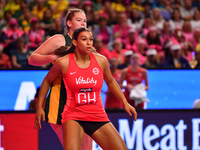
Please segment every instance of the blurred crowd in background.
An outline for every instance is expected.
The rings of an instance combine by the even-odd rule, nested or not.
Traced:
[[[94,46],[99,53],[103,55],[109,60],[116,58],[118,62],[118,69],[122,69],[126,67],[130,64],[130,58],[133,53],[138,53],[140,66],[147,68],[200,68],[200,0],[113,0],[58,0],[0,0],[0,69],[15,69],[19,68],[23,69],[36,68],[50,69],[51,63],[40,67],[29,66],[27,60],[31,53],[35,50],[47,39],[53,35],[67,33],[65,22],[65,17],[68,11],[73,8],[79,8],[84,10],[86,15],[88,28],[92,31],[94,38]]]

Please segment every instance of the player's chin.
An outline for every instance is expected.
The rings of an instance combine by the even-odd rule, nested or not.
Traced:
[[[83,51],[85,52],[80,52],[85,55],[86,55],[92,52],[90,51]]]
[[[86,51],[88,53],[89,53],[93,50],[91,48],[87,48]]]
[[[87,51],[88,54],[92,52],[93,51]]]

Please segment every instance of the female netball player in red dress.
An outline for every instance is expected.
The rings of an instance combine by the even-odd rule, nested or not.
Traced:
[[[106,109],[122,109],[123,107],[121,101],[119,101],[117,97],[113,94],[109,88],[108,89],[106,93],[105,108]],[[117,69],[119,63],[118,62],[117,58],[114,57],[109,60],[110,64],[110,67],[111,73],[113,77],[116,81],[118,83],[119,83],[121,75],[121,73],[119,69]]]
[[[63,34],[58,34],[51,37],[42,44],[39,48],[35,50],[28,60],[29,64],[36,66],[40,66],[49,63],[54,62],[60,57],[56,55],[55,56],[54,52],[58,47],[63,46],[71,46],[71,37],[75,29],[79,27],[86,27],[87,22],[85,14],[83,10],[79,9],[71,9],[68,13],[66,17],[66,25],[68,32],[68,34],[62,35]],[[61,114],[63,111],[64,106],[66,102],[66,90],[61,76],[58,76],[54,81],[51,87],[51,89],[46,101],[45,106],[45,110],[41,109],[37,109],[36,113],[36,117],[35,121],[41,120],[41,116],[46,122],[49,122],[51,126],[56,133],[62,145],[63,145],[62,125],[61,124]],[[88,136],[85,134],[82,147],[81,146],[81,150],[92,150],[92,139]]]
[[[131,57],[131,61],[130,65],[126,68],[122,70],[121,76],[120,83],[121,88],[124,88],[125,90],[124,94],[129,104],[136,108],[144,108],[144,102],[141,103],[137,105],[135,105],[135,100],[131,100],[129,97],[130,92],[134,87],[135,86],[141,83],[142,83],[143,79],[145,82],[145,90],[148,90],[149,88],[148,83],[147,70],[139,66],[140,61],[139,54],[137,53],[133,53]],[[125,79],[127,81],[127,85],[122,85],[122,84]]]
[[[137,114],[135,110],[126,100],[119,86],[112,76],[109,67],[109,62],[104,56],[97,54],[92,54],[93,37],[91,32],[87,28],[81,27],[74,31],[72,38],[72,46],[67,50],[62,51],[62,52],[58,49],[55,53],[62,56],[59,60],[56,61],[44,79],[41,86],[38,101],[38,107],[42,108],[43,103],[45,99],[51,84],[55,79],[58,75],[62,74],[65,85],[67,92],[67,102],[64,108],[62,115],[63,132],[64,142],[64,150],[79,150],[83,139],[84,132],[91,136],[100,147],[105,150],[127,150],[125,143],[117,131],[109,120],[107,115],[103,108],[101,97],[101,90],[103,83],[103,78],[107,85],[116,96],[123,104],[125,110],[130,116],[134,115],[134,120],[138,119],[137,118]],[[35,122],[36,126],[39,127],[41,122]]]

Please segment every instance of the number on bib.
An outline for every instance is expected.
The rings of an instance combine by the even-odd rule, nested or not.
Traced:
[[[95,104],[96,102],[96,92],[86,92],[82,93],[75,93],[75,97],[77,105],[78,104]]]

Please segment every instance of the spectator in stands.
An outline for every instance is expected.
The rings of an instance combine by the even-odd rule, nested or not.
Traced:
[[[104,46],[103,41],[103,37],[100,35],[98,35],[94,40],[94,46],[96,50],[99,54],[103,55],[109,60],[110,60],[112,56],[110,51],[111,50],[107,49],[108,48]]]
[[[175,8],[174,7],[171,20],[169,21],[172,32],[175,30],[176,26],[178,26],[182,27],[182,26],[184,22],[181,17],[179,9]]]
[[[102,6],[101,14],[105,14],[108,15],[108,25],[111,26],[112,26],[118,23],[117,20],[117,13],[114,8],[113,10],[111,7],[111,1],[107,0],[106,0],[104,1],[103,2],[103,8]]]
[[[191,50],[191,46],[189,44],[191,43],[189,41],[187,42],[181,44],[182,50],[181,48],[182,52],[182,56],[186,59],[187,59],[188,63],[189,62],[193,60],[193,54],[192,56],[193,48],[193,46]]]
[[[32,12],[33,16],[37,17],[40,21],[41,19],[42,21],[44,13],[47,8],[44,4],[44,0],[36,0],[36,3],[33,8]]]
[[[107,25],[108,19],[108,18],[107,14],[104,13],[100,15],[99,20],[99,26],[95,28],[94,27],[93,35],[95,39],[98,35],[101,35],[102,39],[103,37],[103,42],[104,46],[105,46],[109,49],[110,49],[111,51],[114,38],[113,35],[113,31],[111,27]]]
[[[92,32],[93,30],[94,21],[93,18],[94,20],[93,7],[93,3],[89,0],[87,0],[83,2],[82,8],[84,11],[86,15],[87,21],[87,26]]]
[[[119,20],[118,22],[118,16],[119,16],[117,12],[115,11],[117,10],[111,9],[110,11],[110,15],[108,23],[110,24],[108,25],[112,27],[115,26],[117,23],[118,25]]]
[[[142,4],[141,0],[135,0],[132,4],[132,9],[137,9],[139,11],[143,12],[144,10],[144,8]]]
[[[182,0],[174,0],[173,4],[173,8],[177,8],[178,9],[183,6]]]
[[[172,7],[171,2],[170,0],[165,0],[164,3],[164,7],[165,8],[161,9],[161,14],[163,18],[167,21],[171,20],[171,16],[173,11]]]
[[[46,9],[44,13],[43,18],[39,23],[39,28],[43,29],[45,32],[45,36],[48,36],[50,31],[52,30],[53,24],[52,13],[50,9]]]
[[[165,21],[164,20],[160,12],[159,8],[155,7],[152,12],[152,21],[153,25],[157,27],[157,29],[161,31],[163,29],[163,25]]]
[[[52,19],[59,17],[61,17],[64,11],[67,7],[69,3],[69,1],[67,0],[48,0],[47,3],[47,4],[49,7],[52,13]]]
[[[52,28],[49,32],[49,36],[52,36],[56,34],[63,34],[64,30],[62,27],[62,23],[60,18],[58,17],[54,19],[53,22]]]
[[[121,109],[124,107],[122,107],[123,105],[110,90],[109,87],[106,93],[105,108],[106,109]],[[118,65],[118,60],[114,57],[112,58],[111,58],[109,62],[110,62],[110,69],[113,77],[116,81],[118,84],[121,76],[121,73],[119,69],[117,69]]]
[[[182,26],[177,25],[175,28],[174,33],[174,37],[179,43],[184,42],[185,42],[186,39],[184,35],[183,36]]]
[[[191,26],[190,21],[185,21],[182,27],[183,34],[187,40],[192,41],[193,37],[192,27]]]
[[[32,16],[31,12],[29,8],[27,8],[23,10],[23,18],[19,21],[19,25],[22,27],[24,32],[28,32],[29,31],[31,27],[30,28],[30,23]]]
[[[130,27],[134,27],[136,30],[140,28],[141,28],[142,24],[141,26],[141,17],[139,11],[136,9],[132,9],[130,16],[131,17],[127,19],[127,23]]]
[[[157,53],[157,62],[159,63],[159,67],[163,67],[165,62],[165,53],[163,49],[162,49],[163,50],[158,52],[157,50]],[[157,49],[157,45],[153,45],[155,44],[152,45],[148,45],[148,49],[153,49],[158,50]],[[161,47],[163,48],[163,46]]]
[[[184,58],[181,54],[181,48],[180,44],[174,44],[170,47],[172,55],[172,56],[167,59],[165,65],[166,68],[190,68],[190,66],[187,60],[187,59]]]
[[[125,9],[126,11],[125,12],[127,16],[127,18],[130,18],[132,9],[131,7],[131,3],[133,3],[129,0],[125,0],[124,3]]]
[[[136,29],[133,27],[128,30],[128,35],[124,43],[125,45],[125,47],[128,51],[128,49],[134,51],[134,48],[136,47],[134,47],[136,43],[137,33],[136,34]]]
[[[112,57],[118,58],[117,59],[119,63],[119,65],[123,64],[125,59],[124,53],[128,50],[124,49],[123,48],[123,44],[121,39],[120,38],[116,38],[113,43],[113,48],[114,48],[111,52]]]
[[[174,32],[174,36],[177,42],[178,41],[179,42],[182,48],[183,48],[186,44],[191,52],[194,48],[193,47],[192,41],[191,43],[192,39],[187,38],[187,33],[184,34],[182,28],[181,28],[178,26],[177,26]]]
[[[169,58],[170,56],[171,58],[171,52],[170,47],[174,44],[173,41],[174,40],[176,39],[173,37],[171,38],[173,39],[171,39],[165,43],[164,42],[163,48],[165,60]],[[178,43],[178,42],[177,41],[177,43]],[[163,62],[163,64],[164,64],[164,63]]]
[[[184,0],[184,2],[183,7],[180,7],[180,12],[181,16],[184,20],[188,20],[188,21],[192,20],[193,17],[196,9],[195,7],[192,7],[192,1],[190,0]]]
[[[44,42],[45,38],[45,31],[43,29],[39,29],[38,26],[39,26],[38,19],[36,17],[32,17],[31,20],[31,29],[27,32],[26,32],[28,39],[28,43],[27,43],[30,50],[33,51],[35,50]]]
[[[108,19],[112,19],[110,18],[111,12],[111,10],[115,10],[111,8],[111,1],[107,0],[104,0],[103,2],[103,6],[101,10],[100,11],[101,14],[105,14],[108,15]]]
[[[200,9],[200,1],[199,0],[196,0],[192,1],[192,7],[196,7],[199,11]]]
[[[101,13],[100,15],[100,11],[93,11],[93,30],[94,28],[99,26],[99,20]]]
[[[17,48],[12,50],[11,53],[11,60],[13,68],[19,68],[23,69],[26,68],[26,69],[30,67],[28,63],[28,58],[30,54],[30,51],[26,48],[25,47],[25,40],[23,38],[19,38],[16,40],[16,44]]]
[[[1,44],[0,47],[0,69],[11,69],[11,64],[10,57],[4,53],[3,52],[3,48]]]
[[[99,35],[104,36],[103,41],[105,47],[106,44],[111,51],[112,49],[112,42],[114,38],[113,35],[117,38],[122,38],[122,41],[125,47],[125,49],[129,49],[134,51],[138,51],[138,48],[136,48],[136,39],[135,39],[138,35],[142,37],[147,37],[148,40],[147,34],[149,34],[149,26],[153,25],[150,23],[149,18],[141,19],[139,16],[143,15],[144,16],[151,16],[151,1],[145,1],[144,5],[141,5],[141,1],[143,2],[144,0],[135,0],[132,4],[132,1],[128,0],[114,0],[114,2],[105,0],[102,6],[101,3],[102,0],[93,0],[97,2],[99,6],[101,5],[101,9],[103,9],[96,13],[98,14],[100,11],[102,19],[102,23],[107,17],[107,24],[112,25],[116,23],[115,21],[116,11],[120,12],[118,21],[119,21],[117,25],[122,25],[118,31],[111,30],[105,34],[106,32],[101,31],[95,36]],[[158,18],[159,10],[162,17],[167,21],[172,8],[174,8],[171,21],[163,23],[163,29],[161,33],[161,48],[172,38],[172,34],[174,31],[174,36],[176,40],[180,43],[183,57],[186,57],[189,62],[191,59],[191,53],[199,42],[200,40],[200,30],[197,28],[200,27],[200,11],[191,5],[192,1],[188,0],[174,0],[171,4],[169,0],[158,1],[166,6],[160,10],[156,8],[153,9],[152,17],[153,23],[158,21],[154,18]],[[31,18],[30,10],[27,9],[28,4],[26,0],[11,0],[6,4],[4,0],[0,2],[7,6],[3,9],[0,8],[0,14],[5,14],[5,19],[1,19],[0,25],[9,27],[9,22],[12,17],[12,15],[9,10],[5,12],[5,8],[14,12],[14,17],[21,16],[20,12],[23,10],[23,20],[19,20],[20,25],[26,33],[30,30],[30,16]],[[139,21],[133,21],[129,18],[127,22],[132,22],[131,25],[136,26],[136,30],[138,29],[139,33],[135,32],[131,32],[130,35],[127,29],[126,32],[128,38],[124,38],[124,31],[122,23],[123,17],[121,19],[121,14],[126,14],[126,18],[129,13],[125,12],[126,8],[125,5],[131,6],[131,3],[134,7],[132,15],[136,17],[136,20],[139,18],[142,20]],[[62,3],[68,4],[69,2],[67,0],[52,0],[48,1],[42,0],[36,0],[36,5],[33,9],[33,13],[38,17],[46,10],[44,14],[50,10],[45,6],[45,2],[58,10],[57,5],[60,7],[64,7],[64,5],[61,6]],[[9,40],[5,39],[5,27],[1,36],[1,42],[4,49],[4,53],[10,55],[9,50],[16,46],[13,37],[18,37],[19,33],[14,34]],[[47,29],[51,32],[44,32],[48,35],[52,35],[63,32],[62,28],[59,27],[59,19],[55,18],[52,22],[52,15],[51,18],[51,28]],[[91,7],[87,10],[91,10],[94,5],[93,1],[87,0],[82,3],[82,6],[87,6]],[[146,58],[145,54],[146,49],[144,47],[144,51],[143,48],[140,53],[139,52],[142,61],[142,57]],[[72,6],[74,2],[77,4],[80,2],[75,1],[71,1]],[[181,6],[180,9],[177,9],[176,3]],[[110,3],[112,2],[112,7],[117,9],[111,9]],[[111,29],[112,28],[104,23],[105,26]],[[94,17],[91,22],[94,26]],[[170,33],[169,27],[169,23],[172,30]],[[14,9],[9,6],[17,6]],[[93,16],[94,12],[88,14]],[[95,29],[101,28],[99,27],[93,29],[95,33]],[[187,21],[183,21],[181,15],[185,20]],[[121,4],[124,6],[120,8]],[[124,9],[125,7],[125,11],[121,11]],[[143,25],[146,26],[143,29]],[[11,42],[11,48],[9,47]],[[148,43],[148,45],[153,45],[151,44]],[[182,1],[184,5],[181,4]],[[73,6],[78,7],[78,5]],[[152,39],[150,37],[150,42]],[[135,45],[131,47],[130,45]],[[18,10],[19,4],[20,6]],[[159,24],[159,28],[161,27]],[[18,30],[20,30],[18,26]],[[112,36],[112,32],[114,33]],[[128,39],[129,41],[127,45]],[[194,32],[193,34],[192,29]],[[31,49],[34,50],[35,48]]]
[[[143,38],[139,38],[136,40],[136,44],[135,44],[133,52],[139,53],[138,54],[140,58],[139,61],[140,59],[140,65],[144,64],[144,63],[146,60],[146,55],[147,41]]]
[[[196,27],[193,33],[194,38],[193,39],[192,43],[195,49],[198,43],[200,43],[200,26],[198,27]]]
[[[20,10],[20,0],[11,0],[9,1],[8,1],[5,7],[5,10],[10,10],[12,14],[12,15],[16,12],[14,11]]]
[[[146,38],[147,35],[149,31],[149,27],[152,26],[152,22],[151,18],[147,18],[149,17],[145,18],[142,22],[142,26],[139,30],[138,28],[139,32],[139,36],[145,38]]]
[[[94,18],[93,3],[89,0],[87,0],[83,2],[82,8],[84,11],[86,15],[88,28],[92,31],[93,29],[94,23],[95,25]]]
[[[125,68],[129,66],[130,64],[130,60],[133,53],[133,51],[131,50],[127,50],[124,54],[125,58],[124,63],[120,65],[118,65],[118,69],[120,69],[120,70]]]
[[[141,67],[140,68],[139,61],[140,63],[139,56],[137,53],[133,53],[131,59],[131,64],[126,68],[122,70],[120,81],[120,87],[125,89],[125,90],[124,94],[126,98],[130,105],[131,105],[136,108],[144,108],[144,103],[141,103],[137,105],[135,104],[135,100],[132,100],[129,98],[130,92],[135,86],[141,83],[142,83],[143,79],[145,82],[145,90],[148,90],[149,88],[148,83],[147,70]],[[122,84],[125,79],[127,81],[127,85],[122,85]]]
[[[93,10],[96,11],[100,11],[102,8],[103,7],[102,2],[104,0],[94,0],[93,3]]]
[[[76,8],[79,8],[79,5],[77,1],[73,0],[72,0],[69,4],[67,8],[66,7],[66,11],[68,8],[68,10]],[[63,14],[63,16],[64,16],[64,15]]]
[[[2,19],[6,10],[5,9],[6,4],[6,0],[1,0],[0,3],[0,19]]]
[[[149,31],[147,35],[147,36],[146,40],[147,38],[147,43],[150,47],[150,45],[155,45],[155,49],[156,49],[158,53],[162,51],[164,49],[162,48],[164,43],[163,42],[162,38],[161,38],[157,28],[158,27],[152,26],[150,28],[149,26]]]
[[[3,52],[10,56],[10,50],[14,48],[16,48],[15,41],[18,38],[23,36],[24,38],[24,31],[18,28],[18,23],[16,19],[14,18],[12,18],[9,22],[9,28],[4,30],[3,31],[1,36],[1,40],[3,45],[2,45],[4,49]]]
[[[72,0],[75,1],[78,3],[78,8],[81,8],[84,1],[80,0]]]
[[[157,57],[157,51],[154,49],[148,49],[147,52],[147,58],[145,62],[142,66],[142,67],[150,69],[148,68],[159,68],[160,67],[159,64]]]
[[[4,30],[9,28],[9,23],[12,18],[12,14],[11,11],[7,10],[6,12],[5,10],[4,16],[0,21],[0,31],[2,32]]]
[[[142,18],[150,18],[152,15],[151,4],[147,1],[149,0],[147,0],[143,3],[144,11],[142,12],[141,13]]]
[[[165,1],[167,0],[157,0],[159,1],[155,0],[152,2],[152,8],[158,7],[156,8],[163,9],[165,6]]]
[[[193,30],[195,30],[195,28],[200,27],[200,10],[196,9],[192,20],[190,22]]]
[[[113,9],[117,12],[125,12],[124,0],[114,0],[111,4],[111,9]]]
[[[196,64],[195,69],[200,69],[200,44],[198,44],[195,49],[195,59],[197,63]]]
[[[29,6],[26,0],[21,0],[20,3],[20,9],[15,11],[15,14],[14,12],[13,17],[17,19],[17,20],[21,20],[23,16],[23,11],[28,8],[29,8]]]
[[[173,36],[170,26],[169,22],[167,21],[165,21],[163,25],[163,29],[161,33],[161,36],[163,40],[163,43],[166,44]]]
[[[114,38],[121,38],[124,43],[125,38],[126,39],[128,32],[128,31],[131,27],[127,24],[127,17],[125,13],[120,13],[119,16],[118,20],[118,24],[114,25],[113,28]]]

